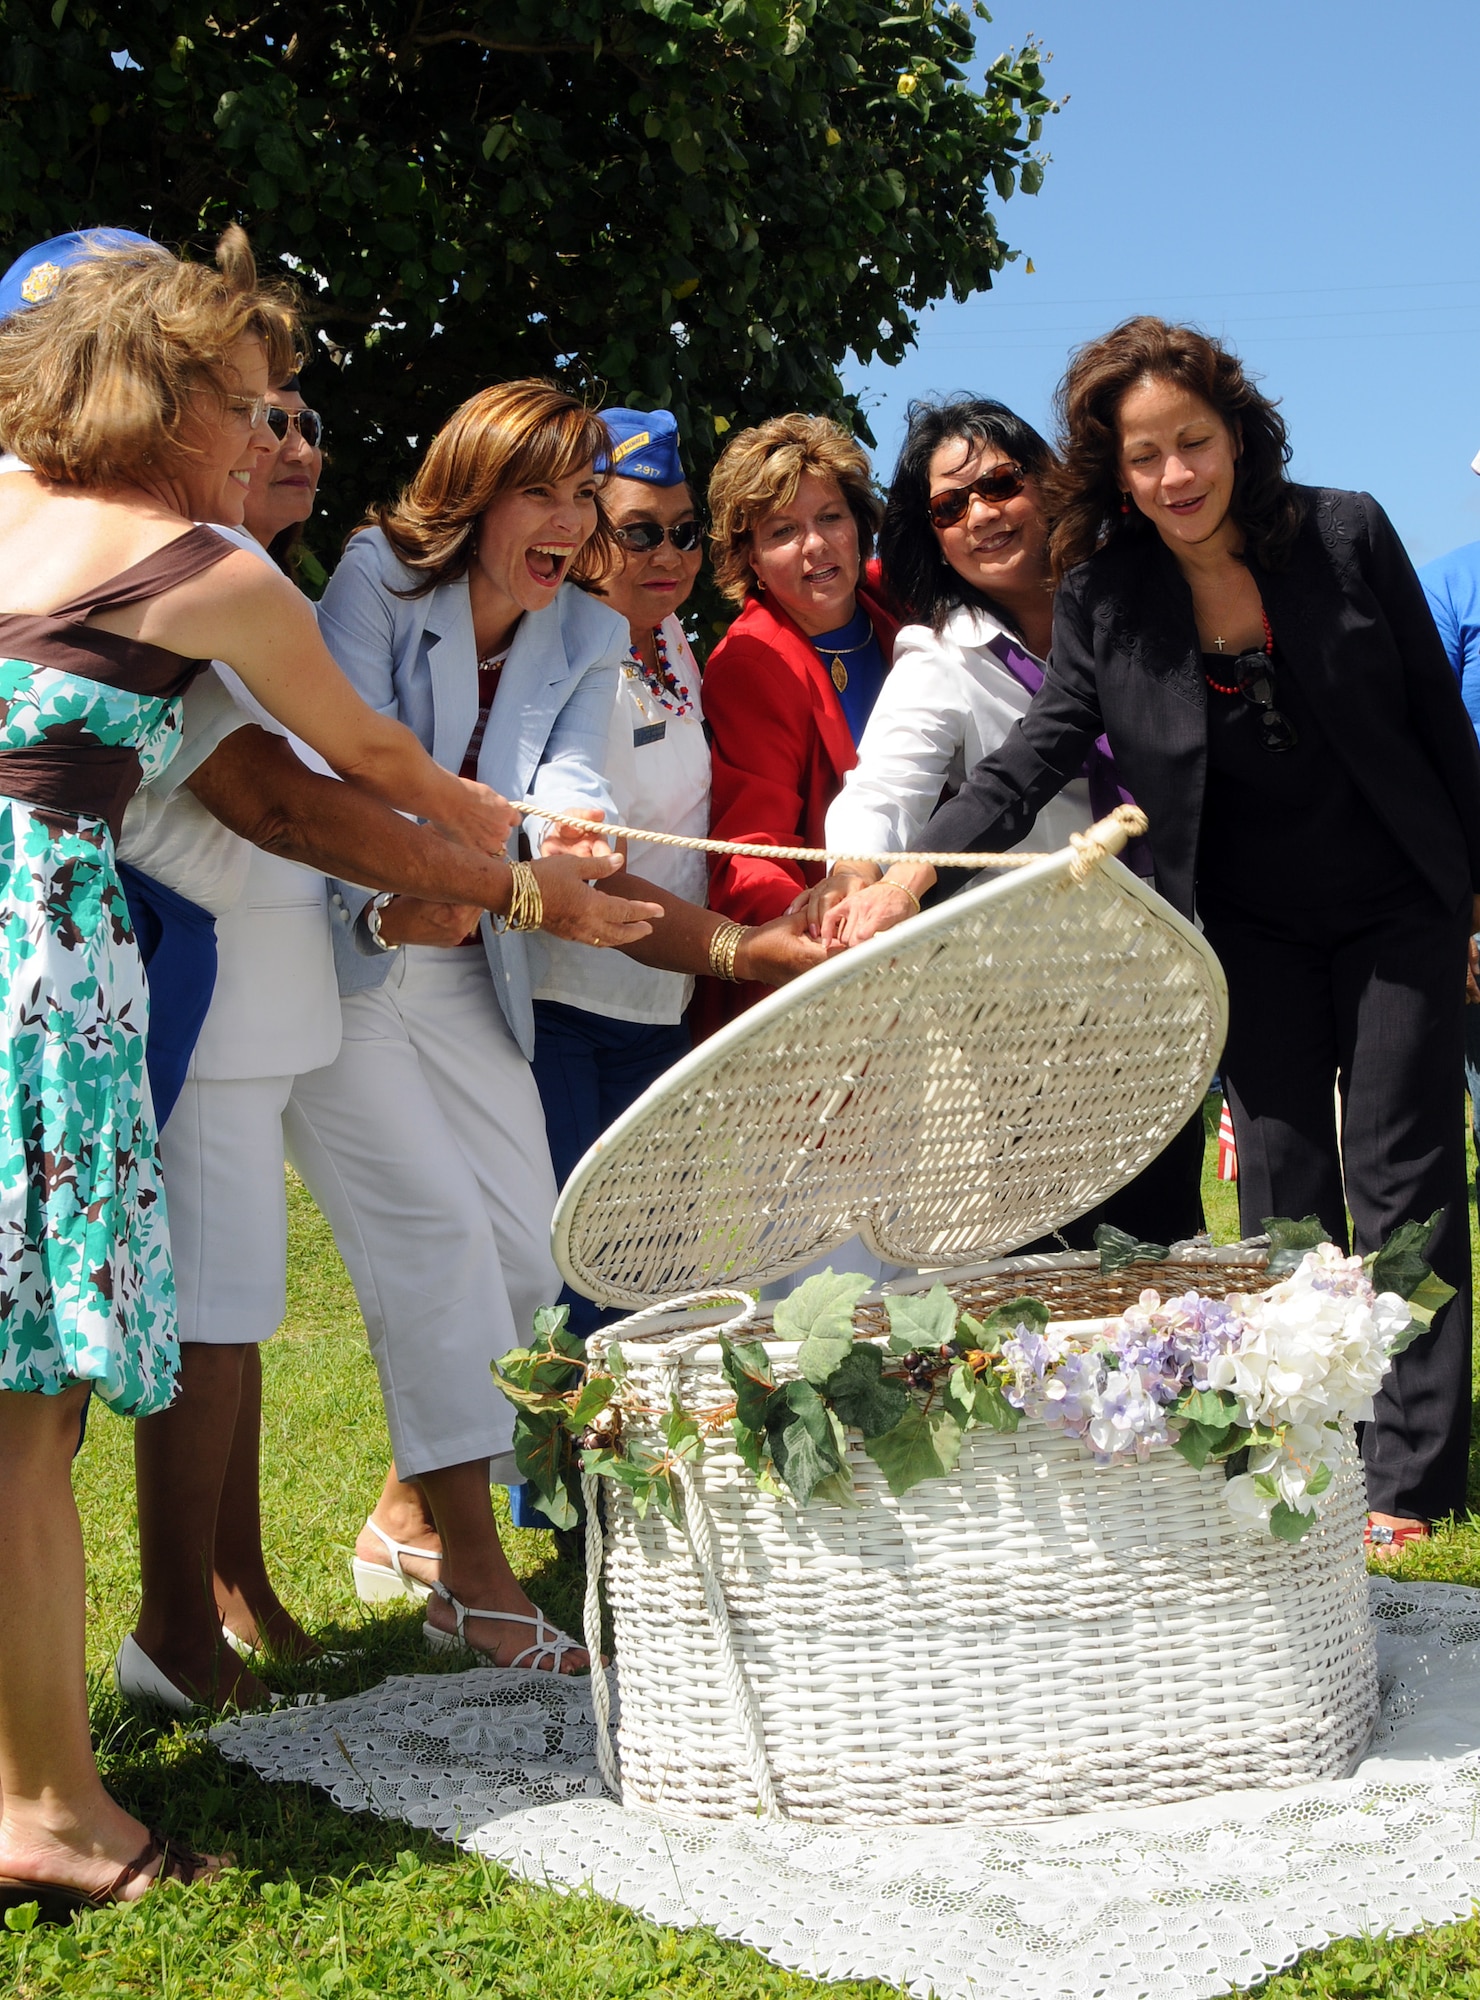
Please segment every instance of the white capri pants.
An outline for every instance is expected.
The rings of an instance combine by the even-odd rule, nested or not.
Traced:
[[[488,1458],[494,1480],[518,1481],[511,1453],[513,1409],[492,1382],[489,1361],[530,1338],[536,1308],[555,1302],[561,1285],[548,1244],[556,1191],[540,1101],[531,1070],[504,1021],[482,944],[458,948],[404,947],[396,953],[382,986],[344,997],[342,1050],[333,1065],[296,1078],[284,1121],[289,1156],[327,1219],[354,1284],[378,1371],[397,1471],[402,1478]]]
[[[284,1076],[242,1079],[187,1079],[159,1140],[168,1209],[181,1341],[211,1344],[260,1343],[270,1338],[284,1319],[287,1242],[283,1116],[295,1079]]]

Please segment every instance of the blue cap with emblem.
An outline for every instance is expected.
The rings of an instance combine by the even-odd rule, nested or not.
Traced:
[[[4,319],[29,306],[38,304],[52,295],[66,269],[101,252],[137,247],[160,249],[148,238],[126,229],[97,228],[54,237],[24,252],[0,278],[0,319]]]
[[[595,469],[618,477],[639,480],[661,486],[682,485],[686,477],[679,454],[677,420],[665,410],[644,412],[626,408],[609,408],[600,413],[612,441],[611,453],[597,457]]]

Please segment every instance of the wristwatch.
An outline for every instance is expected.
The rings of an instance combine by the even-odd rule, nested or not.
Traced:
[[[381,916],[384,909],[394,898],[394,892],[383,892],[373,897],[364,912],[364,924],[367,935],[376,948],[384,953],[400,949],[399,943],[385,940],[381,934]]]

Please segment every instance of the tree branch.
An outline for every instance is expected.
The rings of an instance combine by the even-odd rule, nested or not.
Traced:
[[[408,38],[417,48],[452,43],[470,43],[495,52],[542,56],[557,53],[588,53],[590,44],[574,42],[540,43],[514,42],[496,39],[465,30],[450,30],[428,35],[415,35]]]

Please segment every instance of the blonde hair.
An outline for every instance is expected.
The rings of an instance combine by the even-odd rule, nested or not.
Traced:
[[[371,508],[360,528],[379,526],[401,561],[423,578],[407,596],[418,596],[465,573],[471,563],[479,518],[496,499],[517,488],[569,478],[610,450],[609,433],[597,412],[544,378],[522,378],[481,390],[461,405],[433,439],[415,475],[394,502]],[[574,580],[590,582],[604,574],[612,559],[612,543],[598,496],[598,523],[571,572]]]
[[[50,297],[0,323],[0,439],[32,469],[61,485],[92,487],[157,479],[196,454],[190,435],[197,397],[213,400],[222,414],[239,390],[229,377],[231,350],[244,337],[259,339],[265,349],[271,381],[293,372],[298,341],[297,304],[285,284],[260,284],[247,236],[234,224],[221,239],[215,266],[182,261],[159,245],[102,249],[64,271]]]
[[[790,413],[737,434],[715,464],[707,494],[714,580],[729,601],[739,604],[755,591],[755,577],[749,559],[754,531],[773,514],[791,504],[804,475],[837,484],[857,523],[861,556],[870,556],[884,509],[873,487],[870,462],[862,447],[841,426],[826,418]]]

